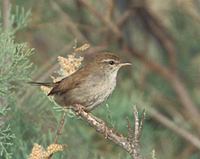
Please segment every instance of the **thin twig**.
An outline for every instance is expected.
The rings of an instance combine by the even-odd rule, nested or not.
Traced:
[[[132,152],[132,155],[134,159],[142,159],[140,152],[140,139],[141,133],[140,128],[140,124],[138,111],[136,106],[135,105],[133,113],[134,115],[134,130],[135,128],[134,133],[134,140],[132,142],[134,148]],[[141,127],[143,127],[142,125]],[[143,124],[143,121],[142,122]]]
[[[87,8],[88,8],[89,11],[95,16],[104,24],[111,30],[109,31],[111,31],[115,34],[117,38],[120,38],[122,36],[121,32],[117,26],[117,25],[113,23],[110,19],[108,19],[104,16],[102,15],[98,12],[97,11],[94,6],[91,5],[88,1],[84,0],[80,0],[81,3]]]
[[[177,62],[176,59],[176,52],[175,48],[174,41],[167,31],[167,30],[162,23],[162,21],[155,15],[151,11],[151,10],[146,7],[144,7],[140,10],[139,15],[140,15],[142,20],[144,24],[144,25],[160,44],[166,52],[168,54],[170,66],[172,71],[175,71],[176,69]]]
[[[142,132],[144,124],[144,123],[146,112],[147,111],[143,110],[141,120],[140,118],[139,131],[139,136],[140,134],[139,139],[140,139]]]
[[[120,16],[119,19],[117,21],[117,25],[119,28],[123,28],[121,27],[124,26],[130,17],[134,14],[133,11],[128,10],[124,12],[122,16],[121,14],[121,18]]]
[[[139,130],[140,125],[139,124],[138,112],[136,106],[134,106],[134,112],[133,110],[134,118],[135,127],[133,128],[135,128],[134,132],[135,132],[134,136],[135,142],[138,138]]]
[[[62,117],[61,117],[57,131],[55,136],[54,143],[57,144],[58,143],[58,139],[59,137],[62,133],[62,131],[64,127],[66,113],[67,112],[63,111]]]
[[[64,128],[65,120],[66,113],[65,110],[64,110],[61,118],[56,132],[54,140],[54,144],[57,144],[58,143],[58,139],[60,135],[61,136],[63,128]],[[52,153],[48,158],[49,159],[51,159],[53,155]]]
[[[76,38],[80,41],[85,41],[83,42],[87,41],[86,39],[79,29],[77,23],[75,23],[67,13],[63,11],[63,10],[60,6],[56,1],[50,1],[51,3],[52,8],[57,12],[61,15],[60,16],[63,20],[71,32],[75,37]]]
[[[134,145],[132,143],[134,140],[134,130],[132,128],[129,120],[127,116],[127,122],[128,134],[128,138],[127,136],[129,144],[131,145],[131,149],[133,150],[134,149]],[[133,151],[129,154],[131,154],[132,157],[133,155]]]
[[[3,24],[3,29],[6,30],[8,29],[10,24],[9,25],[10,21],[9,23],[10,11],[10,1],[8,0],[3,0],[2,3],[2,10]]]

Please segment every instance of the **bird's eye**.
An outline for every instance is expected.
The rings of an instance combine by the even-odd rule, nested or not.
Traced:
[[[110,66],[111,65],[114,65],[116,63],[113,61],[109,61]]]

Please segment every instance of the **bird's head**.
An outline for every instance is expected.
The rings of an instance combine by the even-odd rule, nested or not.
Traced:
[[[106,72],[113,73],[117,73],[118,70],[123,66],[128,66],[132,64],[130,63],[128,63],[122,62],[120,58],[116,55],[112,53],[104,52],[106,53],[99,53],[99,54],[95,56],[94,61],[94,62],[98,68],[102,69]]]

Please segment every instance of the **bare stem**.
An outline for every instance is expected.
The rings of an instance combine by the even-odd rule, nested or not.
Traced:
[[[136,105],[134,108],[133,114],[134,116],[134,140],[132,141],[133,147],[132,145],[133,149],[132,156],[134,159],[142,159],[140,151],[140,143],[141,129],[143,126],[144,119],[145,113],[143,112],[142,118],[140,122],[138,112]],[[143,125],[140,125],[141,124]]]
[[[66,113],[64,110],[63,113],[59,123],[58,129],[57,129],[54,141],[54,144],[57,144],[58,142],[59,135],[60,136],[61,136],[63,128],[64,128],[65,120]],[[50,155],[48,159],[51,159],[53,155],[54,154]]]
[[[149,114],[155,119],[166,127],[170,129],[176,133],[178,135],[183,138],[194,146],[198,149],[200,149],[200,139],[196,136],[187,130],[186,130],[179,125],[179,126],[169,119],[159,112],[154,109],[153,110],[152,108],[148,110]]]
[[[64,111],[60,120],[59,126],[56,133],[55,137],[54,142],[56,145],[58,143],[58,139],[59,137],[62,133],[62,131],[64,127],[65,120],[66,112]]]
[[[3,22],[3,29],[6,30],[9,28],[9,24],[10,10],[10,1],[8,0],[3,0],[2,3],[2,8]]]

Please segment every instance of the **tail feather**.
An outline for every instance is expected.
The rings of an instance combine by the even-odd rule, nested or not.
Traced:
[[[48,82],[50,83],[37,82],[36,82],[31,81],[27,83],[29,84],[38,86],[42,86],[53,87],[55,86],[55,83],[52,83]]]

